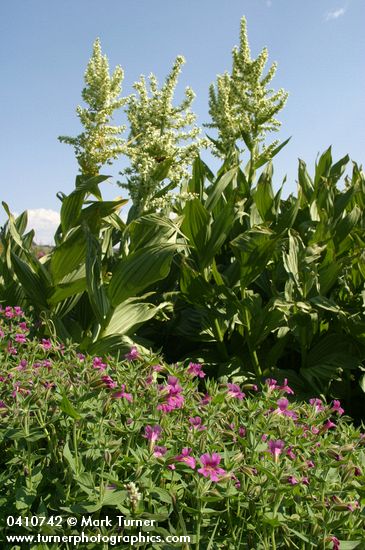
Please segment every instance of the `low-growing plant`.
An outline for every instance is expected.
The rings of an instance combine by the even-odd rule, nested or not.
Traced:
[[[188,361],[170,366],[155,355],[142,355],[134,347],[119,360],[106,357],[85,355],[50,338],[38,338],[36,328],[19,307],[5,307],[0,310],[0,393],[1,473],[0,506],[1,516],[76,516],[81,523],[81,515],[98,520],[110,517],[114,527],[83,527],[86,534],[126,537],[137,531],[129,527],[117,528],[117,515],[132,519],[154,519],[156,524],[141,533],[147,538],[134,546],[141,548],[168,549],[172,546],[162,541],[169,535],[188,535],[192,539],[179,547],[187,549],[257,549],[362,548],[364,537],[365,434],[350,424],[338,400],[327,405],[321,397],[314,397],[307,403],[290,401],[293,391],[286,381],[267,380],[260,388],[252,384],[219,383],[207,379],[204,365]],[[45,535],[77,534],[81,529],[47,524],[37,529]],[[34,526],[4,526],[1,535],[33,533]],[[161,542],[150,545],[147,536],[151,534],[161,536]],[[101,549],[100,543],[86,546]],[[42,548],[59,548],[44,543]]]

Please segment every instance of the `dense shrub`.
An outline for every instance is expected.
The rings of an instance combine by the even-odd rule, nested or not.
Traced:
[[[293,392],[284,379],[281,383],[269,378],[259,389],[252,384],[218,383],[207,379],[203,365],[191,362],[168,365],[155,355],[141,355],[134,347],[121,360],[81,354],[51,338],[38,339],[34,327],[19,308],[6,307],[0,311],[0,410],[1,516],[76,516],[91,516],[95,519],[123,515],[127,518],[154,518],[157,525],[148,528],[150,535],[191,535],[191,543],[180,547],[201,549],[362,548],[364,540],[365,435],[349,423],[339,402],[326,403],[317,396],[308,403],[291,401]],[[47,525],[37,530],[47,534],[79,533],[81,529]],[[14,526],[4,528],[3,534],[34,533],[34,527]],[[131,528],[117,531],[115,527],[100,528],[100,533],[123,536],[136,532]],[[173,548],[163,542],[150,545],[146,542],[135,546],[142,548]],[[99,528],[84,529],[95,535]],[[102,548],[91,544],[87,548]]]

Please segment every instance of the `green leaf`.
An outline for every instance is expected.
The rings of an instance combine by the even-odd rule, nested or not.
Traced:
[[[348,155],[346,155],[332,166],[330,170],[330,174],[329,175],[333,182],[334,183],[336,183],[340,178],[343,174],[345,172],[346,166],[350,160]]]
[[[64,447],[63,454],[73,473],[76,474],[77,472],[76,463],[74,458],[71,452],[69,447],[68,442],[66,442]]]
[[[102,276],[101,253],[101,245],[97,238],[93,236],[85,224],[84,229],[86,241],[86,278],[89,301],[96,317],[98,321],[102,324],[109,310],[110,306],[103,283]]]
[[[110,178],[110,176],[100,175],[93,176],[91,177],[83,175],[78,175],[76,178],[76,184],[75,182],[76,189],[80,191],[84,191],[93,195],[98,199],[101,200],[101,196],[100,191],[98,185],[103,182]]]
[[[198,253],[198,255],[202,255],[205,251],[207,242],[210,235],[210,214],[197,198],[187,202],[183,210],[184,218],[181,228],[184,233],[189,240],[190,244],[194,246]]]
[[[227,203],[215,218],[211,226],[210,237],[201,255],[202,267],[206,266],[213,261],[214,257],[220,250],[223,245],[226,241],[232,228],[235,217],[234,207],[231,203]]]
[[[365,374],[363,375],[362,375],[359,381],[359,384],[363,392],[365,393]]]
[[[254,168],[255,170],[259,168],[266,163],[270,161],[280,152],[282,148],[286,146],[286,144],[290,141],[291,137],[287,138],[284,142],[280,144],[275,148],[273,149],[270,155],[260,155],[258,159],[254,164]]]
[[[130,237],[129,252],[131,253],[144,247],[149,247],[165,243],[172,243],[176,242],[176,238],[179,231],[179,227],[174,221],[167,218],[161,217],[161,215],[153,213],[142,216],[132,221],[129,226],[128,229]]]
[[[86,277],[83,277],[74,281],[57,285],[48,299],[48,304],[52,306],[62,301],[71,296],[82,293],[86,290]]]
[[[234,167],[222,175],[207,191],[208,197],[205,203],[205,206],[208,211],[212,211],[218,202],[222,198],[225,188],[230,184],[237,174],[237,169],[238,168]]]
[[[85,262],[86,248],[86,243],[83,231],[79,225],[77,228],[73,228],[65,237],[64,241],[58,246],[54,250],[51,257],[50,269],[55,283],[59,282],[63,277],[78,267],[83,262]]]
[[[17,277],[30,301],[38,307],[48,309],[47,298],[46,300],[47,289],[42,278],[36,273],[23,261],[15,254],[11,252],[11,256],[13,263],[15,272]]]
[[[130,255],[118,263],[110,282],[108,292],[110,300],[113,306],[116,306],[128,298],[137,295],[146,288],[155,282],[165,278],[169,272],[173,256],[176,251],[177,244],[161,244],[158,246],[146,247]]]
[[[75,409],[63,391],[62,393],[62,398],[60,402],[60,407],[63,412],[72,418],[76,420],[78,420],[82,418],[82,417],[79,412]]]
[[[119,198],[111,201],[96,201],[87,207],[81,210],[80,217],[81,224],[84,220],[92,229],[96,228],[100,223],[102,218],[109,216],[116,212],[120,210],[122,206],[126,204],[128,200]]]
[[[319,158],[318,164],[316,164],[314,184],[317,191],[318,189],[318,185],[323,177],[328,177],[330,173],[330,169],[332,164],[331,145]]]
[[[129,298],[118,305],[114,311],[106,327],[103,332],[103,337],[119,334],[126,334],[134,331],[142,324],[155,316],[157,312],[164,304],[161,304],[157,307],[150,303],[138,302],[138,298]]]
[[[259,213],[263,221],[267,221],[272,220],[273,216],[272,210],[274,201],[274,195],[272,185],[272,179],[273,171],[272,164],[270,161],[266,168],[260,177],[255,191],[253,197]]]
[[[298,181],[299,185],[307,204],[310,204],[311,202],[314,190],[314,184],[307,171],[305,162],[299,158],[298,177]]]
[[[71,194],[67,196],[63,199],[60,213],[61,225],[64,236],[70,228],[80,224],[78,222],[84,199],[85,195],[85,191],[75,190]]]
[[[269,229],[255,229],[239,236],[230,243],[240,264],[240,276],[242,288],[246,287],[256,279],[264,270],[273,255],[275,250],[278,245],[278,238]]]

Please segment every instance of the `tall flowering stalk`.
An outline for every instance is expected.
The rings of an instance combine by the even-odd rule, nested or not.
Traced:
[[[121,92],[124,75],[122,68],[118,65],[111,76],[109,72],[109,66],[107,56],[102,54],[100,42],[98,38],[94,43],[92,56],[88,64],[84,77],[86,85],[82,92],[82,97],[87,107],[77,106],[76,111],[84,130],[81,134],[75,137],[65,136],[59,136],[59,141],[72,145],[82,174],[89,176],[97,175],[104,164],[109,164],[122,153],[124,141],[120,137],[121,133],[125,130],[125,126],[115,126],[111,124],[113,113],[126,103],[126,98],[119,97]]]
[[[231,75],[227,71],[222,75],[218,75],[216,85],[212,84],[210,88],[209,112],[213,121],[205,126],[218,129],[218,138],[215,142],[215,154],[223,158],[234,151],[238,152],[237,142],[243,140],[251,154],[252,161],[257,161],[260,155],[270,158],[278,144],[277,140],[268,146],[264,145],[259,152],[259,143],[264,141],[267,132],[276,131],[282,124],[274,117],[284,107],[289,93],[280,88],[276,93],[268,86],[275,74],[277,67],[276,62],[272,65],[264,77],[263,73],[268,59],[268,51],[265,47],[256,59],[252,59],[248,41],[246,20],[243,16],[241,20],[240,37],[240,45],[232,50],[233,63]]]
[[[141,214],[144,210],[163,206],[168,200],[169,196],[163,193],[161,197],[155,195],[163,188],[163,179],[168,178],[170,188],[179,187],[189,174],[188,168],[197,155],[202,144],[202,140],[198,138],[200,130],[195,124],[196,117],[191,108],[195,95],[190,87],[185,88],[185,97],[179,105],[173,106],[174,95],[180,72],[185,61],[182,56],[177,56],[172,68],[163,85],[159,89],[156,76],[151,74],[148,79],[148,84],[143,74],[134,85],[137,95],[133,95],[129,98],[126,110],[130,126],[129,142],[125,149],[125,154],[129,157],[130,166],[120,173],[127,176],[127,183],[119,183],[128,190],[131,197],[136,215]]]

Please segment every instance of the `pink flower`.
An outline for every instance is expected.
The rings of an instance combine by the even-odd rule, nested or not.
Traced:
[[[14,309],[14,313],[15,311],[16,316],[24,316],[24,312],[23,311],[19,306],[15,306]]]
[[[51,339],[44,339],[43,337],[41,345],[42,346],[44,350],[48,350],[52,348],[52,344],[50,340]]]
[[[203,398],[201,400],[199,404],[201,406],[205,406],[209,404],[211,402],[212,398],[209,394],[205,394]]]
[[[173,376],[168,376],[168,384],[165,386],[160,386],[161,393],[165,393],[165,401],[157,406],[157,410],[160,410],[166,413],[170,412],[175,409],[182,408],[184,404],[184,397],[180,394],[183,388],[179,385],[179,381],[177,377]]]
[[[196,462],[195,458],[191,456],[192,449],[190,448],[183,448],[181,454],[174,457],[177,462],[183,462],[187,464],[190,468],[195,469],[196,463]]]
[[[309,485],[309,481],[308,477],[303,477],[301,482],[302,484],[307,486]]]
[[[85,359],[85,355],[81,353],[77,353],[76,355],[80,362],[83,362]]]
[[[156,372],[158,372],[162,371],[164,367],[158,364],[153,366],[152,365],[152,370]]]
[[[328,429],[336,428],[336,424],[331,421],[332,420],[327,420],[325,424],[323,424],[322,430],[325,431],[330,430]]]
[[[223,475],[227,472],[223,469],[218,466],[221,460],[220,454],[216,453],[212,453],[212,455],[205,453],[200,457],[200,461],[203,467],[197,470],[198,472],[207,478],[211,478],[209,479],[216,482],[219,481],[218,475]]]
[[[19,329],[23,331],[27,331],[28,329],[26,322],[20,322],[18,325]]]
[[[25,370],[28,364],[27,360],[26,359],[22,359],[19,364],[16,368],[18,370]]]
[[[313,398],[309,400],[309,403],[315,407],[315,412],[317,413],[324,410],[324,407],[321,400],[317,398]]]
[[[5,334],[4,334],[3,330],[0,329],[0,338],[4,338]]]
[[[101,370],[105,370],[107,366],[105,362],[104,364],[101,357],[94,357],[93,360],[93,367],[96,369]]]
[[[127,401],[132,402],[133,400],[133,398],[131,394],[124,391],[125,390],[125,386],[123,383],[121,386],[121,390],[117,392],[113,393],[112,397],[117,399],[121,398],[125,398]]]
[[[347,509],[352,512],[353,512],[360,507],[359,502],[357,501],[352,502],[354,503],[350,503],[347,505]]]
[[[266,379],[265,382],[268,386],[269,391],[273,391],[272,390],[277,388],[277,380],[269,378],[270,379]]]
[[[10,318],[12,318],[16,315],[14,315],[12,307],[8,306],[6,306],[5,311],[5,317]]]
[[[275,462],[277,462],[279,456],[283,450],[285,446],[285,445],[284,441],[280,440],[270,440],[268,443],[268,449],[270,453],[274,456]]]
[[[286,398],[282,398],[277,401],[278,408],[272,412],[274,413],[272,414],[282,414],[289,417],[293,418],[294,420],[298,418],[296,413],[292,411],[288,410],[289,401]]]
[[[198,376],[199,378],[203,378],[205,377],[205,373],[202,370],[202,365],[195,363],[190,362],[187,369],[188,374],[192,375],[193,376]]]
[[[357,477],[362,475],[361,469],[359,467],[355,467],[354,470],[354,475],[357,476]]]
[[[240,426],[238,431],[238,435],[242,438],[245,437],[246,433],[246,428],[244,426]]]
[[[240,400],[242,400],[245,396],[245,394],[243,393],[238,385],[230,383],[228,383],[227,386],[228,390],[227,394],[229,397],[236,398]]]
[[[261,439],[264,443],[268,438],[268,435],[267,434],[263,434],[261,437]]]
[[[162,390],[166,389],[168,391],[169,395],[173,395],[178,394],[184,389],[179,385],[179,381],[177,377],[169,375],[167,381],[168,383],[166,387],[162,386]]]
[[[16,334],[15,339],[16,342],[19,343],[26,343],[27,341],[27,339],[25,335],[23,334]]]
[[[333,405],[331,409],[331,410],[338,413],[339,417],[340,416],[344,413],[344,409],[341,406],[341,404],[339,400],[335,400],[333,401]]]
[[[292,446],[290,446],[287,450],[286,454],[290,459],[294,460],[296,457],[296,456],[292,449]]]
[[[129,352],[124,356],[127,360],[132,361],[139,358],[140,356],[136,346],[132,346]]]
[[[154,442],[161,438],[160,437],[162,432],[162,428],[158,425],[150,426],[152,425],[147,425],[145,428],[145,434],[142,436],[144,437],[148,440],[152,442]]]
[[[113,381],[111,377],[107,375],[103,376],[102,375],[101,379],[106,386],[110,389],[116,388],[117,384],[115,381]]]
[[[189,422],[191,425],[189,429],[195,429],[199,431],[202,431],[208,428],[202,424],[202,420],[201,417],[197,416],[195,417],[191,417],[189,418]]]
[[[295,485],[299,483],[297,479],[293,476],[288,476],[288,483],[292,485]]]
[[[315,466],[314,462],[312,460],[308,460],[307,463],[306,462],[308,468],[314,468]]]
[[[288,385],[288,380],[285,378],[282,385],[280,385],[276,386],[276,389],[280,389],[279,390],[289,394],[294,394],[294,392]]]
[[[338,538],[334,536],[333,536],[328,539],[328,541],[333,543],[333,545],[332,550],[340,550],[340,542]]]
[[[167,450],[167,448],[163,446],[156,446],[155,445],[153,454],[156,458],[160,458],[166,454]]]

